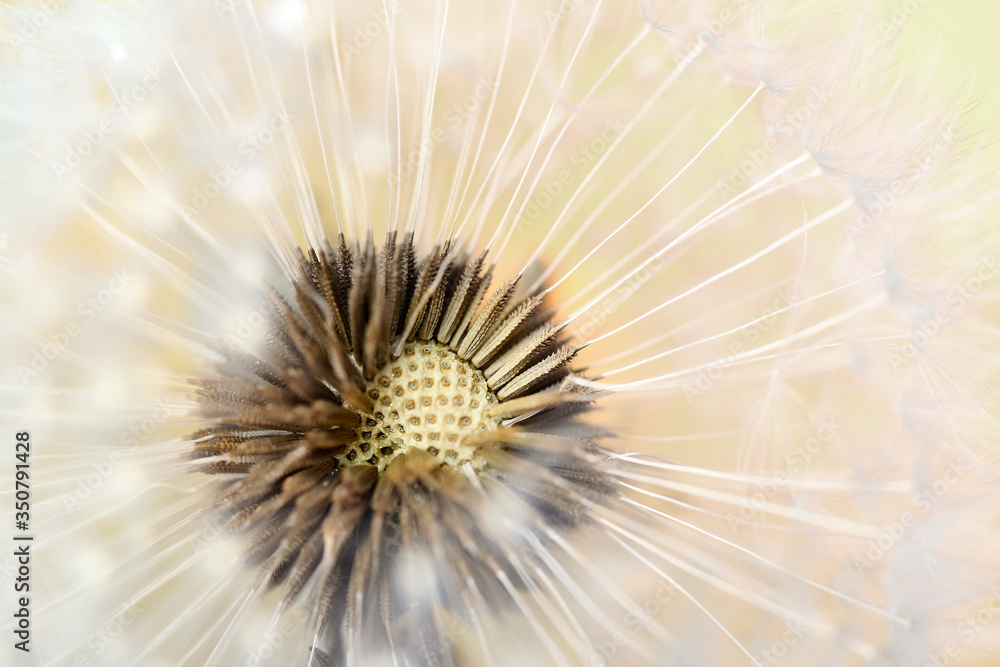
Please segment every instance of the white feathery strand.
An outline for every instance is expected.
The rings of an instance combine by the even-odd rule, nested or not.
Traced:
[[[839,599],[900,623],[905,623],[905,620],[873,604],[845,594],[801,575],[762,556],[732,541],[721,537],[681,519],[628,498],[622,498],[623,502],[637,508],[641,511],[655,515],[670,522],[675,523],[706,537],[719,542],[751,559],[765,564],[770,567],[783,573],[794,579],[824,592]],[[641,494],[660,500],[669,500],[669,497],[642,489],[630,484],[623,484],[624,487]]]
[[[344,159],[338,151],[335,155],[339,169],[338,180],[342,193],[342,200],[347,202],[346,213],[350,220],[350,231],[353,238],[359,238],[356,219],[358,217],[351,186],[355,179],[348,176],[351,172],[343,167]],[[348,98],[338,43],[336,16],[336,11],[331,11],[330,16],[330,33],[333,67],[336,83],[336,91],[340,99],[344,101]],[[345,103],[339,108],[346,118],[348,131],[353,134],[355,130],[354,125],[354,118],[349,105]],[[361,199],[365,208],[364,218],[368,218],[366,187],[362,178],[356,178]],[[360,170],[360,161],[355,143],[351,142],[350,155],[354,165]],[[337,218],[338,224],[338,231],[343,232],[338,210]],[[390,222],[390,230],[394,228],[396,217],[391,217]],[[392,50],[392,25],[390,25],[390,53]],[[390,202],[392,202],[392,192],[390,183]],[[334,196],[335,206],[338,199]]]
[[[498,254],[505,248],[517,227],[517,222],[521,217],[529,200],[530,193],[534,192],[541,177],[552,156],[577,116],[577,112],[573,111],[562,123],[558,133],[553,139],[544,158],[535,170],[535,175],[531,183],[525,190],[526,194],[514,216]],[[643,30],[619,53],[590,88],[574,106],[583,108],[597,90],[601,87],[612,73],[649,33],[649,26],[644,26]],[[614,140],[576,191],[568,204],[572,204],[578,194],[601,167],[606,159],[613,153],[630,130],[638,121],[638,116],[628,123],[622,133]],[[525,268],[531,265],[546,246],[559,224],[561,216],[553,224],[535,252],[525,264]],[[649,109],[661,93],[658,91],[642,110]]]
[[[513,28],[514,17],[518,4],[517,0],[510,0],[503,43],[494,78],[494,89],[489,101],[472,164],[469,168],[459,201],[454,210],[454,216],[452,222],[452,230],[458,229],[453,234],[461,235],[470,216],[462,217],[462,209],[473,181],[477,167],[482,156],[484,146],[497,101],[503,88],[504,75],[508,57]],[[461,179],[457,177],[455,183],[456,189]],[[475,126],[475,123],[470,123],[470,128]],[[511,128],[512,132],[515,121]]]
[[[306,46],[302,12],[297,12],[298,25],[300,38],[302,42],[302,58],[315,126],[327,183],[338,231],[343,232],[341,223],[337,196],[335,195],[330,170],[330,161],[327,156],[325,134],[321,125],[316,100],[316,95],[308,53]],[[321,231],[317,231],[315,240],[319,240],[323,235]],[[319,226],[318,211],[315,211],[315,223]],[[339,57],[334,43],[334,58]],[[308,180],[303,176],[303,183]],[[333,31],[334,39],[337,34]]]
[[[621,230],[634,220],[644,211],[682,175],[686,172],[730,125],[761,91],[763,87],[759,86],[730,118],[696,154],[663,186],[634,213],[600,242],[588,253],[585,259],[591,256],[600,249]],[[575,266],[547,290],[551,290],[575,270]]]
[[[544,118],[540,125],[541,129],[536,140],[531,148],[530,156],[525,167],[521,172],[521,176],[497,226],[497,235],[507,224],[514,225],[515,221],[511,219],[510,213],[522,188],[543,140],[550,131],[550,122],[555,111],[557,103],[583,46],[590,34],[603,0],[597,0],[597,4],[593,9],[585,29],[579,40],[576,44],[572,55],[562,75],[553,95],[553,101],[549,106]],[[502,252],[503,246],[494,257],[494,263]]]
[[[439,21],[438,34],[436,40],[436,46],[429,85],[425,95],[424,120],[420,146],[427,146],[432,130],[433,109],[437,89],[441,58],[447,26],[450,0],[444,0],[443,7]],[[430,159],[427,151],[421,151],[417,169],[418,175],[414,190],[413,200],[410,205],[412,216],[407,226],[407,233],[411,232],[415,229],[419,213],[425,175]]]
[[[880,277],[884,277],[884,272],[880,272],[864,278],[860,278],[847,284],[838,286],[819,294],[814,295],[779,309],[773,311],[723,332],[709,336],[675,347],[669,348],[659,353],[646,357],[627,365],[599,373],[599,379],[605,379],[612,376],[699,345],[731,335],[776,315],[780,315],[815,301]],[[611,358],[596,361],[592,367],[601,365],[612,359]],[[787,337],[782,339],[790,343],[793,337]],[[617,357],[621,355],[613,355]]]
[[[691,602],[739,648],[757,667],[762,667],[759,662],[735,636],[696,598],[674,578],[652,563],[633,548],[626,544],[622,538],[617,535],[609,534],[612,539],[642,562],[655,573],[663,579],[667,581],[678,590]],[[601,518],[601,523],[611,530],[624,535],[631,541],[657,553],[656,548],[651,546],[645,541],[615,524]]]
[[[663,153],[672,142],[685,131],[689,130],[691,123],[724,86],[720,83],[715,93],[702,99],[685,114],[657,143],[651,150],[644,152],[641,158],[623,178],[616,180],[615,187],[591,210],[587,212],[587,217],[575,227],[572,235],[547,264],[542,273],[531,288],[536,289],[545,282],[590,228],[629,185],[633,181],[646,171],[650,164]],[[692,212],[697,209],[715,193],[711,190],[706,190],[704,194],[687,205],[684,210],[675,217],[673,222],[658,229],[654,238],[657,239],[666,232],[670,225],[686,218]],[[572,209],[571,203],[567,203],[560,216],[569,215]],[[593,281],[600,284],[608,273],[607,272]],[[581,188],[574,192],[574,201]],[[575,299],[583,296],[579,294],[569,298]]]
[[[765,199],[790,187],[816,177],[820,174],[818,168],[758,192],[759,188],[762,184],[757,184],[744,194],[752,194],[752,197],[739,197],[738,204],[736,198],[708,214],[681,234],[671,240],[671,246],[677,245],[694,233],[702,231],[707,227],[731,216],[735,213],[757,202]],[[590,283],[599,285],[610,279],[622,266],[633,263],[637,256],[654,248],[661,238],[669,236],[677,225],[708,200],[715,193],[709,190],[664,225],[650,238],[644,241],[627,254],[616,261]],[[568,309],[584,298],[592,290],[588,285],[560,304],[562,309]],[[685,250],[680,250],[673,258],[679,257]]]
[[[493,176],[507,153],[507,149],[519,125],[530,95],[543,64],[543,56],[547,52],[555,34],[556,27],[553,23],[549,28],[534,65],[516,111],[505,136],[487,172],[482,179],[482,183],[469,207],[468,217],[474,214],[480,201],[487,189],[487,185],[492,183],[493,190],[500,187],[500,179]],[[485,247],[490,249],[499,236],[501,229],[499,224],[492,237],[486,242]],[[485,223],[485,215],[480,215],[477,222],[477,231],[474,238],[478,238],[479,231]],[[494,195],[492,189],[486,198],[487,203],[492,202]],[[484,211],[489,208],[488,204],[483,204]],[[544,126],[539,131],[544,131]],[[466,224],[463,220],[462,227]]]
[[[548,244],[557,228],[561,227],[573,205],[586,189],[591,180],[596,177],[605,163],[639,123],[685,71],[689,68],[701,51],[697,50],[690,53],[663,81],[640,109],[601,155],[577,188],[573,192],[547,234],[526,265],[530,265]],[[645,30],[627,46],[588,94],[588,96],[596,89],[627,54],[647,35],[650,28],[647,23]],[[662,143],[665,147],[686,124],[683,119],[665,138]],[[553,269],[551,265],[543,275],[539,277],[532,289],[537,288]],[[646,158],[651,160],[659,150],[655,148]],[[622,182],[623,186],[631,179],[625,178]],[[524,206],[515,218],[520,217]],[[561,251],[566,252],[569,246]],[[538,177],[532,187],[537,183]]]
[[[781,479],[755,476],[744,473],[731,473],[723,471],[671,463],[653,455],[642,452],[624,452],[611,455],[610,460],[624,460],[634,465],[722,480],[746,486],[758,486],[765,483],[771,483],[782,487],[821,491],[857,491],[859,487],[857,480],[847,479],[841,481],[835,480],[826,481],[820,478],[811,478],[807,480],[799,480],[788,477]],[[913,489],[907,481],[881,481],[880,487],[891,492],[905,493]],[[734,433],[730,435],[738,435],[741,433]]]
[[[705,280],[694,287],[661,303],[639,316],[601,336],[602,339],[618,333],[670,305],[739,270],[765,256],[812,228],[825,222],[850,209],[853,203],[848,200],[826,211],[803,226],[796,229],[770,244],[762,250]],[[565,320],[567,324],[586,312],[613,290],[672,248],[673,243],[660,250],[625,277],[606,290],[597,298]]]
[[[885,294],[878,294],[849,310],[825,320],[799,332],[790,337],[795,340],[806,338],[826,329],[834,327],[885,302],[886,298]],[[599,382],[590,382],[575,376],[574,380],[583,386],[610,391],[630,391],[678,377],[685,376],[711,366],[711,363],[623,384],[606,384]],[[757,362],[778,357],[783,355],[759,356],[764,352],[782,347],[785,340],[780,340],[734,355],[727,361],[727,366],[743,364],[748,361]],[[858,342],[851,340],[808,349],[811,351]],[[887,336],[889,337],[873,338],[867,340],[898,340],[902,336]]]
[[[791,507],[766,499],[760,506],[761,510],[782,518],[814,526],[831,535],[870,539],[877,538],[880,532],[877,528],[850,520],[820,515],[800,507]],[[737,506],[746,498],[742,495],[704,488],[696,485],[646,475],[616,471],[615,476],[659,487],[683,495],[685,494],[711,501]]]

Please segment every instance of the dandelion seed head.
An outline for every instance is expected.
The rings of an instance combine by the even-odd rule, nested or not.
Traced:
[[[237,477],[224,485],[215,505],[224,516],[225,530],[247,534],[251,542],[246,554],[291,601],[308,589],[316,598],[316,632],[325,634],[324,649],[338,653],[354,641],[368,596],[390,585],[382,612],[388,620],[420,606],[463,613],[471,596],[515,602],[517,593],[500,589],[484,571],[520,571],[520,558],[501,537],[516,543],[540,538],[548,521],[571,526],[583,505],[611,491],[596,464],[599,455],[588,440],[556,435],[552,428],[590,401],[587,392],[563,383],[576,350],[562,342],[558,328],[544,321],[541,295],[514,297],[518,280],[508,280],[490,293],[491,272],[484,272],[483,255],[461,259],[446,246],[421,259],[408,238],[399,245],[392,238],[376,252],[373,247],[325,249],[300,256],[301,275],[294,284],[296,309],[273,290],[260,352],[252,355],[235,346],[221,351],[226,360],[218,377],[196,380],[203,411],[218,422],[194,433],[193,455],[206,473]],[[500,532],[478,492],[485,486],[501,505],[522,506],[520,522]],[[453,581],[434,565],[445,557],[458,569]]]

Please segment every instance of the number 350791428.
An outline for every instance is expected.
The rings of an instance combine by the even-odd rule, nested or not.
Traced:
[[[29,462],[30,448],[30,433],[22,431],[16,434],[15,457],[18,461],[15,466],[15,478],[16,482],[15,497],[15,520],[19,528],[26,530],[28,521],[30,517],[30,466]]]

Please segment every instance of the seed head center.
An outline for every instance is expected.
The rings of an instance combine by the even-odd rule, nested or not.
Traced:
[[[361,423],[356,429],[356,440],[337,456],[343,465],[376,465],[381,473],[396,455],[418,449],[426,451],[441,462],[454,466],[475,459],[475,447],[464,446],[463,440],[471,434],[496,428],[500,420],[487,416],[486,411],[499,401],[488,387],[483,373],[470,363],[462,360],[446,346],[430,341],[406,344],[402,355],[386,364],[366,386],[366,392],[374,403],[373,414],[363,414]]]

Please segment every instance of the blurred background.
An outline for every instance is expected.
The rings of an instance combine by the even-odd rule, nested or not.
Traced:
[[[900,41],[901,56],[919,54],[935,48],[940,48],[939,61],[932,76],[938,77],[941,85],[968,83],[970,90],[981,93],[979,119],[995,135],[1000,129],[1000,3],[992,0],[879,0],[876,4],[885,13],[888,24],[893,25],[893,16],[903,17]]]

